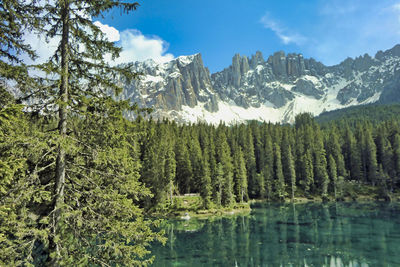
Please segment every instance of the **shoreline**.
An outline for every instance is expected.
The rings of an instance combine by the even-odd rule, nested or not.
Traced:
[[[295,204],[318,203],[345,203],[356,202],[360,203],[375,202],[389,202],[400,203],[400,194],[398,193],[391,195],[390,202],[383,198],[378,198],[376,193],[370,191],[369,194],[358,194],[351,196],[347,195],[340,200],[335,201],[332,197],[325,201],[319,196],[309,196],[311,197],[299,196],[295,197],[293,202],[290,198],[285,198],[283,201],[263,199],[252,199],[247,202],[241,203],[237,203],[232,207],[223,207],[207,209],[203,209],[199,203],[202,203],[198,196],[188,196],[184,197],[180,196],[179,198],[181,202],[177,205],[171,206],[166,209],[163,209],[150,213],[150,216],[161,219],[176,219],[186,221],[184,220],[197,219],[208,219],[228,217],[236,215],[249,215],[251,212],[251,205],[255,203],[265,203],[288,204],[292,203]]]
[[[240,207],[236,207],[228,208],[227,207],[221,208],[214,208],[206,210],[202,209],[187,211],[178,210],[169,212],[164,214],[162,214],[159,212],[152,213],[151,216],[162,219],[168,219],[189,220],[193,218],[198,219],[204,219],[224,217],[228,217],[236,215],[246,215],[250,214],[251,210],[250,205],[253,203],[249,202],[244,203],[240,203]]]

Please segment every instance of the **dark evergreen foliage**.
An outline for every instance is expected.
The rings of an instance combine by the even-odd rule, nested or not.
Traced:
[[[205,206],[209,208],[216,206],[230,206],[234,202],[240,202],[252,199],[282,200],[287,197],[319,197],[323,199],[339,200],[345,197],[355,197],[347,184],[357,183],[364,185],[378,186],[385,189],[383,197],[399,190],[400,126],[400,119],[387,121],[380,124],[372,124],[367,117],[353,125],[353,120],[344,120],[327,123],[321,128],[311,115],[307,113],[298,115],[294,126],[254,122],[232,126],[220,125],[216,127],[207,124],[179,125],[166,122],[140,122],[151,125],[157,129],[166,127],[165,132],[154,143],[161,145],[165,136],[173,135],[176,141],[175,154],[177,164],[174,182],[179,188],[178,193],[199,193],[204,199]]]

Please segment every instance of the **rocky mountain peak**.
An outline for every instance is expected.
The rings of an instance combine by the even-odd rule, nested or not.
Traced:
[[[142,78],[126,86],[123,97],[137,103],[143,107],[152,107],[156,110],[153,116],[158,117],[166,117],[184,122],[202,120],[212,123],[217,123],[221,120],[230,123],[251,119],[263,120],[277,122],[291,122],[296,114],[300,112],[311,112],[316,115],[322,112],[349,106],[379,101],[382,95],[382,101],[400,99],[398,91],[398,82],[400,78],[400,44],[384,52],[380,51],[373,58],[367,54],[354,58],[349,58],[337,65],[331,66],[326,66],[312,58],[307,59],[301,54],[279,51],[273,54],[265,61],[262,54],[259,50],[249,58],[236,53],[232,59],[232,64],[223,70],[210,75],[209,70],[204,66],[201,54],[186,56],[181,56],[167,63],[159,64],[151,60],[134,63],[133,71],[143,73]]]
[[[253,54],[250,60],[250,65],[252,69],[254,69],[259,65],[263,65],[264,63],[264,59],[262,53],[259,51],[258,50],[254,56]]]

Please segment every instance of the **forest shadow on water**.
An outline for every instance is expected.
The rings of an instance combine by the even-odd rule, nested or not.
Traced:
[[[318,203],[296,204],[279,204],[257,203],[252,206],[252,211],[250,215],[246,216],[239,215],[231,218],[212,218],[205,220],[175,221],[168,221],[165,226],[168,240],[165,246],[156,244],[151,248],[156,258],[153,266],[328,266],[332,267],[347,266],[400,266],[400,204],[372,203],[340,203],[322,204]]]

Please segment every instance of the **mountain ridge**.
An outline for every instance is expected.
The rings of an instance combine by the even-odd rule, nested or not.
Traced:
[[[356,105],[380,102],[398,101],[400,99],[398,87],[400,79],[400,44],[391,49],[384,51],[378,51],[373,58],[367,54],[354,58],[348,58],[336,65],[326,66],[312,58],[304,58],[302,54],[290,53],[286,55],[283,51],[276,52],[265,60],[262,53],[258,51],[250,57],[235,54],[232,59],[232,64],[221,71],[212,74],[204,64],[200,53],[188,56],[180,56],[166,63],[158,64],[151,60],[133,63],[132,71],[143,73],[140,79],[126,85],[122,97],[136,103],[141,107],[150,107],[154,109],[153,117],[174,119],[180,122],[192,122],[203,121],[217,125],[221,121],[229,124],[249,120],[255,120],[288,123],[293,122],[295,115],[301,112],[310,112],[317,116],[323,112]]]

